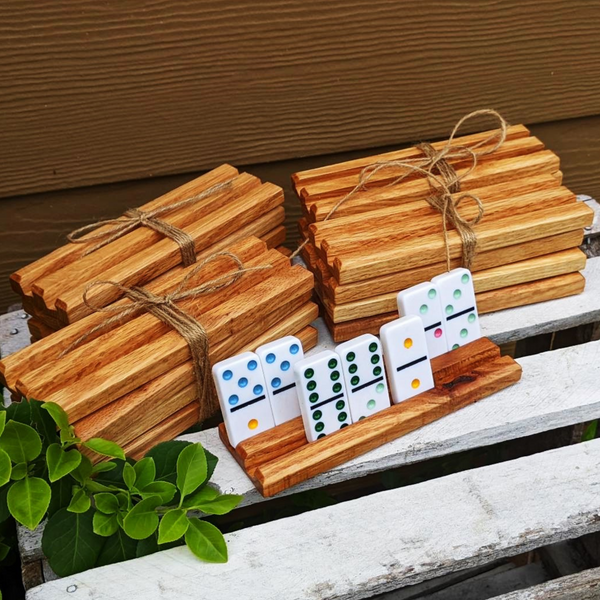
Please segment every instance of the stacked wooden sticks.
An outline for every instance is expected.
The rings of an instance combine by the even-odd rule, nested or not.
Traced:
[[[381,325],[397,317],[396,295],[398,291],[427,280],[447,270],[446,248],[441,215],[426,201],[432,192],[428,178],[414,173],[398,182],[398,170],[391,167],[378,170],[365,187],[343,200],[358,185],[363,169],[380,162],[413,160],[423,156],[422,150],[415,147],[408,149],[297,173],[292,179],[304,213],[299,225],[303,241],[302,256],[315,275],[315,286],[335,341],[343,341],[364,333],[377,333]],[[474,170],[468,154],[447,160],[461,179],[461,192],[452,196],[455,203],[465,191],[477,196],[484,206],[484,217],[473,227],[477,238],[477,252],[472,267],[479,311],[483,313],[580,293],[586,282],[579,272],[585,265],[585,256],[578,248],[583,238],[583,228],[592,224],[593,211],[577,201],[573,193],[563,186],[559,158],[523,126],[509,126],[505,142],[492,153],[481,155]],[[450,227],[447,239],[452,268],[460,266],[463,248],[460,235]],[[495,132],[486,132],[453,139],[453,144],[485,150],[492,142],[482,143]],[[478,209],[472,200],[466,199],[458,205],[459,216],[468,221],[477,217]],[[438,152],[447,142],[438,142],[432,147]]]
[[[97,280],[111,280],[127,286],[144,284],[160,276],[169,279],[176,278],[182,259],[180,248],[175,241],[148,227],[138,227],[90,253],[96,244],[98,234],[108,234],[114,230],[114,224],[108,224],[82,237],[89,243],[68,244],[11,275],[12,288],[20,295],[25,309],[32,317],[29,321],[32,339],[39,339],[90,314],[90,310],[83,300],[83,294],[88,284]],[[283,193],[280,188],[269,183],[262,184],[259,179],[246,173],[241,174],[230,165],[224,165],[140,207],[145,212],[169,206],[200,194],[219,184],[228,185],[196,202],[190,203],[160,215],[161,220],[187,233],[194,243],[198,261],[249,236],[259,236],[271,248],[282,244],[285,239]],[[107,305],[120,297],[118,289],[105,287],[92,289],[88,299],[95,305]]]
[[[58,403],[66,410],[78,436],[84,439],[101,436],[119,443],[133,456],[140,455],[152,445],[174,436],[214,413],[218,405],[213,387],[202,407],[198,402],[198,389],[188,345],[181,335],[152,315],[141,310],[96,329],[107,318],[105,313],[93,313],[0,362],[0,378],[15,394]],[[245,272],[234,282],[215,291],[181,300],[177,305],[202,325],[209,340],[209,356],[211,363],[286,335],[297,335],[307,350],[316,344],[316,330],[309,326],[318,314],[317,306],[310,301],[313,288],[313,274],[300,266],[291,267],[289,258],[256,237],[248,237],[225,248],[242,261]],[[196,265],[172,268],[168,275],[153,280],[145,288],[159,296],[172,292],[193,269],[197,270],[185,284],[192,288],[233,273],[238,267],[228,255],[216,257],[199,270]],[[129,307],[131,301],[123,298],[115,306]]]

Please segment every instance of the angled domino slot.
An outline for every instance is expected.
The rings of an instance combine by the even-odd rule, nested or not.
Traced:
[[[423,324],[419,316],[411,315],[390,322],[381,327],[380,334],[381,340],[384,350],[384,357],[392,392],[392,400],[396,404],[435,387]]]
[[[429,355],[433,358],[449,351],[447,344],[447,338],[445,320],[438,286],[432,282],[423,282],[400,292],[397,297],[398,310],[401,317],[412,315],[420,316],[423,322]]]
[[[212,371],[221,408],[229,440],[234,448],[242,441],[275,426],[272,410],[267,396],[266,383],[258,355],[252,352],[246,352],[214,364]]]
[[[336,353],[340,356],[343,375],[349,401],[350,411],[354,423],[366,417],[374,414],[390,406],[390,401],[381,344],[376,336],[369,334],[365,334],[336,346]]]
[[[263,345],[256,349],[266,381],[266,388],[274,418],[275,424],[278,425],[295,418],[301,415],[293,368],[294,364],[305,357],[301,342],[296,336],[288,336]]]
[[[344,381],[341,371],[341,360],[339,355],[332,351],[324,351],[295,363],[294,370],[302,418],[307,438],[309,442],[315,441],[352,423]]]
[[[480,326],[471,271],[465,268],[457,268],[447,273],[434,277],[431,281],[436,284],[439,290],[445,319],[447,336],[448,350],[452,350],[471,342],[481,337]]]

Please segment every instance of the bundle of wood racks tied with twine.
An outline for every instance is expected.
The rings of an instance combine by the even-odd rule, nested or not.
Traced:
[[[299,225],[302,241],[300,253],[315,276],[316,292],[323,306],[323,314],[336,342],[367,333],[377,334],[381,325],[398,317],[396,293],[461,265],[472,269],[479,313],[484,313],[581,293],[586,282],[580,272],[585,266],[586,257],[578,247],[582,242],[585,227],[593,223],[593,211],[582,203],[563,184],[559,158],[522,125],[510,126],[494,111],[482,110],[463,117],[448,140],[296,173],[292,179],[304,213]],[[456,138],[457,130],[470,118],[491,116],[498,120],[500,128]]]
[[[240,173],[231,165],[223,165],[116,219],[111,219],[87,226],[70,234],[70,242],[11,275],[11,287],[20,295],[25,311],[31,315],[30,331],[34,340],[43,337],[90,314],[91,310],[82,299],[87,286],[96,280],[111,280],[128,286],[144,284],[160,276],[169,279],[172,270],[202,259],[248,236],[256,236],[265,241],[269,248],[280,246],[285,240],[283,192],[278,186],[266,183],[247,173]],[[118,289],[96,288],[87,295],[91,303],[105,305],[119,298]]]
[[[225,165],[162,197],[163,205],[179,203],[177,210],[149,217],[174,223],[192,238],[194,255],[188,257],[162,224],[134,223],[135,210],[128,211],[124,218],[100,225],[108,231],[108,244],[100,236],[90,239],[94,251],[86,252],[86,244],[71,244],[22,270],[12,278],[34,303],[44,299],[44,316],[51,314],[61,328],[0,362],[0,381],[10,389],[16,401],[23,397],[55,402],[65,409],[78,437],[84,440],[99,436],[118,442],[130,456],[139,457],[158,442],[172,438],[219,411],[210,369],[213,363],[287,335],[296,335],[308,350],[317,344],[317,331],[309,324],[317,317],[318,308],[311,300],[314,276],[301,266],[292,266],[286,253],[273,247],[283,242],[283,191]],[[105,267],[87,272],[94,260]],[[65,278],[67,273],[75,274],[72,288]],[[199,202],[186,202],[201,195]],[[141,210],[154,210],[151,203]],[[185,217],[178,211],[195,213]],[[110,255],[111,261],[100,259]]]

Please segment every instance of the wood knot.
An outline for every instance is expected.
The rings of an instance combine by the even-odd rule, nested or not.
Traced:
[[[476,376],[472,375],[462,375],[447,383],[444,383],[442,387],[445,390],[449,390],[462,383],[469,383],[475,381]]]

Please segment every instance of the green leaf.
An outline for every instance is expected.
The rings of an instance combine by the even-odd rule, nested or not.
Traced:
[[[2,410],[4,411],[0,411],[0,437],[2,434],[5,426],[6,420],[6,411]]]
[[[177,509],[166,512],[160,521],[158,543],[160,544],[169,543],[179,539],[185,534],[189,526],[189,521],[187,518],[186,511],[181,509]]]
[[[114,490],[112,488],[99,483],[92,479],[88,479],[85,484],[86,490],[90,493],[103,493],[101,492],[113,493]]]
[[[91,475],[93,467],[90,460],[86,455],[82,455],[80,463],[77,468],[72,471],[71,475],[76,481],[82,485],[84,485],[87,481]]]
[[[156,474],[156,469],[154,461],[151,457],[145,457],[134,465],[135,475],[136,473],[135,485],[138,490],[141,490],[154,481]]]
[[[216,499],[219,496],[219,492],[215,489],[209,486],[205,486],[185,499],[182,504],[182,507],[190,509],[195,507],[197,503],[209,502]]]
[[[126,463],[123,468],[123,480],[129,490],[133,489],[135,485],[136,477],[136,473],[134,468],[130,463]]]
[[[35,427],[42,438],[44,448],[58,441],[58,437],[56,424],[49,413],[43,408],[43,403],[36,400],[30,400],[31,422]]]
[[[158,444],[145,455],[154,459],[156,470],[156,481],[167,481],[173,484],[176,483],[177,472],[176,470],[178,457],[183,450],[192,444],[190,442],[180,441],[171,441]]]
[[[28,467],[27,463],[20,463],[13,466],[11,475],[11,479],[15,481],[21,480],[26,476],[28,471]]]
[[[177,461],[177,486],[183,497],[194,491],[206,480],[207,474],[207,462],[203,447],[198,443],[186,447],[180,454]]]
[[[10,491],[10,486],[0,487],[0,524],[10,518],[10,512],[8,508],[7,501],[7,497],[9,489]]]
[[[57,442],[48,446],[46,453],[46,460],[47,460],[49,480],[54,482],[66,476],[78,467],[82,460],[82,454],[75,449],[65,451]]]
[[[91,505],[91,501],[85,490],[81,488],[76,487],[71,501],[67,509],[70,512],[79,514],[84,513],[88,511]]]
[[[176,540],[173,542],[159,545],[157,542],[157,535],[155,534],[147,538],[138,542],[136,553],[136,557],[140,557],[152,554],[159,551],[167,550],[171,548],[182,546],[185,543],[183,539]]]
[[[104,537],[109,537],[115,533],[119,527],[116,514],[105,514],[96,510],[93,517],[93,529],[95,534]]]
[[[11,461],[9,456],[4,450],[0,449],[0,487],[4,485],[10,481],[12,469]]]
[[[52,496],[48,512],[49,517],[53,516],[57,511],[63,508],[67,508],[72,498],[72,492],[73,482],[71,478],[64,478],[51,484]]]
[[[207,562],[216,563],[224,563],[228,561],[227,547],[222,533],[213,525],[195,518],[188,518],[189,522],[189,526],[185,535],[185,540],[188,547],[198,558]]]
[[[213,474],[215,469],[218,462],[218,458],[205,448],[204,449],[207,461],[207,476],[206,481],[210,480]]]
[[[152,496],[159,496],[161,499],[161,505],[167,505],[174,497],[177,491],[175,485],[165,481],[156,481],[145,487],[141,492],[142,499]]]
[[[97,561],[96,566],[102,566],[136,558],[136,553],[138,542],[128,537],[123,530],[119,529],[112,536],[107,539]]]
[[[582,441],[589,441],[595,438],[597,434],[598,420],[594,420],[587,424],[584,430],[582,437]]]
[[[114,458],[125,460],[125,454],[122,448],[114,442],[100,438],[93,438],[83,443],[85,446],[98,454]]]
[[[42,550],[54,572],[62,578],[94,567],[106,540],[94,534],[93,527],[93,510],[80,514],[70,512],[62,508],[49,519],[44,530],[42,541]]]
[[[19,402],[14,402],[9,405],[6,411],[6,416],[7,422],[12,420],[25,424],[31,423],[31,410],[29,402],[24,399]]]
[[[244,497],[240,495],[232,495],[224,494],[226,495],[221,495],[212,500],[200,501],[196,501],[191,508],[200,510],[206,514],[213,515],[224,515],[237,507]]]
[[[109,461],[98,463],[92,467],[92,474],[108,472],[114,470],[117,466],[116,462]]]
[[[32,530],[34,530],[43,518],[47,511],[50,503],[51,495],[51,489],[48,483],[41,478],[33,477],[26,477],[26,478],[13,484],[9,490],[7,497],[7,503],[11,514],[17,521]]]
[[[142,500],[132,508],[124,519],[123,527],[128,536],[139,541],[153,534],[156,530],[159,523],[159,519],[155,509],[162,503],[159,497],[151,497]]]
[[[38,434],[31,426],[15,421],[8,421],[0,438],[0,448],[6,451],[13,463],[19,463],[33,461],[40,455],[42,447],[40,438]]]
[[[62,407],[55,403],[51,402],[47,402],[42,404],[42,408],[46,410],[52,418],[55,423],[60,430],[69,430],[70,426],[68,416]]]
[[[2,562],[8,555],[10,551],[10,546],[0,542],[0,562]],[[1,600],[1,596],[0,595],[0,600]]]
[[[75,436],[73,427],[68,427],[70,428],[60,429],[60,433],[59,436],[61,444],[65,446],[80,442],[80,439]]]
[[[127,493],[123,492],[120,492],[116,494],[116,496],[119,504],[119,508],[121,511],[125,511],[129,510],[130,499]]]
[[[115,494],[109,493],[99,493],[94,495],[94,499],[96,508],[103,513],[108,514],[112,514],[118,512],[119,508],[119,503],[118,499]]]

